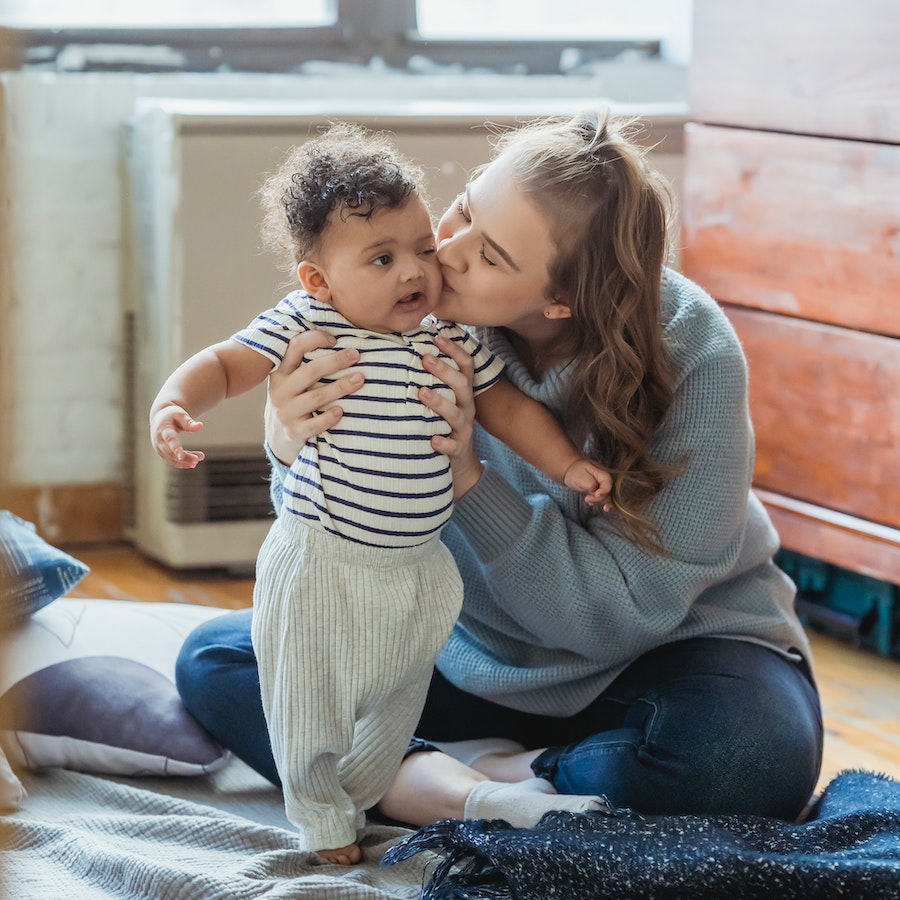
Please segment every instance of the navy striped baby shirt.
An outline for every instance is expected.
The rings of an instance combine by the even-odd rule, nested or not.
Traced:
[[[432,342],[438,333],[454,341],[473,357],[475,367],[474,390],[477,394],[497,382],[504,364],[464,328],[428,316],[414,332],[381,334],[357,328],[333,308],[299,291],[294,291],[232,338],[269,357],[277,369],[293,335],[316,328],[325,330],[337,337],[336,349],[356,347],[361,357],[354,370],[362,368],[367,378],[361,390],[338,401],[345,412],[336,427],[308,440],[292,466],[284,484],[284,511],[299,516],[312,526],[369,546],[400,547],[422,544],[442,528],[452,512],[452,482],[448,457],[431,449],[430,437],[450,432],[447,423],[420,402],[416,394],[424,385],[453,399],[452,390],[425,370],[421,362],[424,354],[436,354],[454,365]],[[332,352],[331,348],[314,351],[307,359]],[[346,374],[350,369],[337,373],[329,382]]]

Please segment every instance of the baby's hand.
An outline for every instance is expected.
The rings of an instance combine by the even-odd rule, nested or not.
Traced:
[[[151,441],[157,453],[165,461],[176,468],[195,468],[206,456],[200,451],[189,451],[184,448],[179,434],[183,432],[197,432],[203,427],[201,422],[194,420],[181,406],[169,405],[161,408],[152,415],[150,421]]]
[[[585,501],[589,506],[602,505],[605,512],[612,507],[606,502],[612,489],[612,479],[609,473],[588,459],[578,459],[565,471],[564,484],[571,489],[586,494]]]

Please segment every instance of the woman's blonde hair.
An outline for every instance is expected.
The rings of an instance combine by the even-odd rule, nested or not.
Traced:
[[[565,422],[577,441],[587,443],[589,455],[608,468],[614,478],[611,500],[629,537],[648,551],[665,551],[657,523],[645,513],[647,505],[681,467],[660,463],[649,454],[649,442],[672,404],[673,370],[661,336],[660,305],[662,271],[668,257],[672,194],[665,180],[645,163],[645,149],[635,142],[636,125],[627,121],[594,114],[543,121],[498,135],[494,152],[510,162],[516,187],[527,193],[549,222],[557,252],[549,270],[548,297],[559,297],[570,305],[575,340],[565,405]]]

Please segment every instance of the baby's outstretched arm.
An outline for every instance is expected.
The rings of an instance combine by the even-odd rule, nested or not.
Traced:
[[[201,451],[189,451],[183,447],[181,433],[199,431],[203,424],[195,419],[225,399],[245,392],[263,381],[271,371],[272,363],[268,358],[247,346],[228,339],[198,352],[175,370],[162,386],[150,409],[150,428],[152,445],[163,460],[177,468],[193,468],[205,457]]]
[[[589,505],[604,505],[612,488],[611,475],[597,464],[585,458],[572,443],[550,411],[540,403],[526,395],[503,377],[488,389],[475,397],[476,419],[489,432],[500,439],[527,461],[558,482],[586,495],[585,500]]]

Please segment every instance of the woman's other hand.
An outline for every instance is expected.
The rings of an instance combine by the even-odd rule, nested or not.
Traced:
[[[280,366],[269,375],[265,420],[266,440],[275,456],[289,466],[306,441],[334,426],[344,413],[338,403],[341,398],[358,390],[365,381],[362,371],[346,374],[331,384],[316,386],[321,380],[353,365],[359,360],[359,351],[350,348],[321,355],[311,361],[304,361],[304,355],[316,349],[332,347],[335,342],[334,336],[322,331],[310,331],[293,337]]]
[[[434,355],[426,355],[422,362],[430,373],[451,388],[455,398],[454,402],[427,388],[422,388],[418,395],[423,404],[443,418],[450,426],[450,434],[445,436],[435,435],[431,440],[431,445],[436,452],[445,454],[450,458],[454,489],[454,500],[460,500],[479,480],[483,471],[483,466],[474,451],[472,441],[475,416],[475,404],[472,390],[473,374],[473,362],[471,357],[454,342],[441,336],[436,338],[436,344],[442,352],[456,363],[457,369]]]

